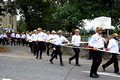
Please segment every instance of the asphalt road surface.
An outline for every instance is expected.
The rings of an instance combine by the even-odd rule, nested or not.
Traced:
[[[41,61],[40,59],[36,60],[34,55],[30,53],[29,47],[17,46],[3,46],[8,48],[8,50],[9,51],[0,53],[0,80],[95,80],[97,79],[90,78],[89,76],[89,72],[91,65],[92,60],[87,60],[84,58],[80,58],[80,64],[83,66],[79,67],[75,66],[74,63],[75,63],[73,60],[72,64],[69,64],[68,62],[68,58],[71,56],[63,56],[63,61],[65,66],[63,67],[59,65],[59,58],[54,60],[54,64],[50,64],[49,60],[50,58],[50,56],[47,56],[45,52],[43,54],[43,58]],[[113,73],[114,71],[113,65],[112,65],[106,69],[106,72],[103,71],[101,65],[99,68],[98,73],[100,76],[97,80],[120,80],[120,75]],[[107,61],[103,61],[103,63]]]

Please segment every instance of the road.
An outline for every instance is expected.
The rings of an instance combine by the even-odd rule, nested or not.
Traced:
[[[83,66],[79,67],[75,66],[74,63],[75,63],[73,60],[72,64],[69,64],[68,62],[68,58],[71,56],[64,55],[63,58],[64,64],[65,66],[63,67],[59,65],[59,58],[58,60],[56,59],[52,62],[54,62],[54,64],[50,64],[49,60],[50,58],[50,56],[47,56],[46,53],[43,53],[43,58],[41,61],[40,59],[36,60],[32,53],[31,55],[29,48],[24,46],[4,46],[8,48],[8,52],[4,52],[0,53],[0,80],[89,80],[94,80],[94,79],[89,77],[89,72],[91,65],[92,60],[87,60],[84,58],[80,58],[80,64]],[[102,67],[100,66],[98,71],[100,76],[97,80],[120,80],[120,75],[117,75],[113,73],[113,65],[112,65],[106,69],[106,72],[103,72]],[[103,61],[103,63],[107,61]]]

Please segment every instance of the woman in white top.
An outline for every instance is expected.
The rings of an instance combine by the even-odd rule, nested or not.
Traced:
[[[112,36],[114,37],[110,40],[107,48],[109,49],[107,50],[112,52],[112,56],[109,61],[102,65],[104,71],[105,71],[105,67],[106,68],[113,63],[114,63],[114,73],[120,74],[119,73],[119,69],[118,60],[119,49],[118,44],[118,40],[117,42],[118,38],[118,34],[116,33],[115,32]]]

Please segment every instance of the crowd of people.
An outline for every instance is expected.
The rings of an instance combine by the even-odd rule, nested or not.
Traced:
[[[49,60],[52,65],[53,63],[54,58],[57,58],[57,55],[59,55],[60,61],[60,65],[63,66],[64,66],[62,58],[61,48],[61,44],[63,44],[63,42],[66,42],[68,45],[71,44],[73,45],[73,49],[75,54],[71,57],[68,60],[70,65],[73,59],[75,59],[75,65],[78,66],[82,66],[79,64],[79,60],[80,46],[81,38],[79,29],[75,29],[75,33],[73,36],[72,33],[67,33],[68,38],[70,35],[72,38],[70,42],[67,39],[67,38],[62,35],[64,33],[60,30],[58,31],[52,30],[52,32],[46,31],[47,30],[42,30],[42,28],[37,28],[39,29],[32,31],[34,32],[29,32],[23,33],[25,32],[20,33],[18,32],[14,32],[8,36],[6,33],[6,32],[1,33],[0,36],[0,44],[5,45],[9,45],[7,44],[14,45],[20,45],[22,43],[23,46],[27,46],[29,45],[32,54],[33,53],[36,57],[36,59],[42,59],[42,55],[43,51],[46,51],[46,53],[49,57],[50,54],[51,56],[50,60]],[[92,57],[92,64],[90,72],[90,77],[94,78],[98,78],[100,76],[97,73],[98,68],[100,65],[102,61],[102,53],[104,53],[98,50],[102,50],[107,51],[105,50],[111,51],[112,57],[107,63],[102,65],[104,71],[110,64],[114,63],[114,72],[117,73],[119,72],[118,58],[117,58],[119,51],[118,43],[117,38],[118,40],[118,35],[119,34],[115,33],[111,36],[109,36],[108,42],[103,38],[102,33],[103,28],[101,27],[97,27],[96,29],[96,33],[94,34],[90,34],[90,36],[88,40],[88,45],[90,49],[91,47],[90,54],[90,60]],[[49,52],[50,48],[52,48],[52,53]],[[105,43],[107,43],[107,50],[105,47]],[[10,41],[7,40],[10,39]]]

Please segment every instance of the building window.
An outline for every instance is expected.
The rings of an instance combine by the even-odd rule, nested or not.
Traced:
[[[8,15],[8,24],[11,24],[11,17],[12,16]]]
[[[2,18],[0,18],[0,22],[2,22]]]

